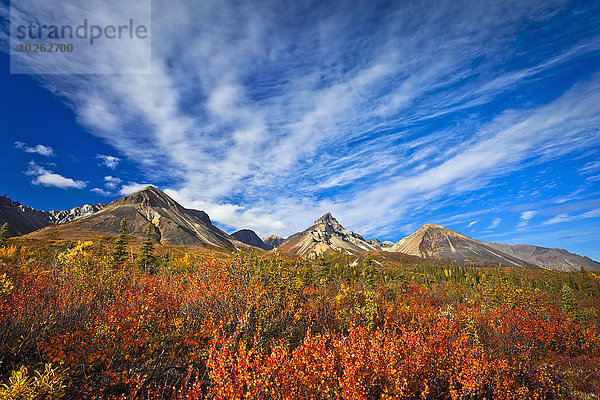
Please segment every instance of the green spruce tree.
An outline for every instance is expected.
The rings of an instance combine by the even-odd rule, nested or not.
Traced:
[[[129,236],[128,231],[127,222],[126,218],[123,218],[120,223],[119,235],[116,241],[116,245],[113,254],[113,259],[116,264],[122,264],[128,259],[127,245],[129,241]]]
[[[580,320],[579,306],[576,300],[573,290],[569,285],[565,283],[561,289],[561,307],[564,312],[569,316],[571,320],[576,322]]]
[[[0,229],[0,247],[6,247],[8,244],[8,223],[4,223]]]
[[[371,253],[368,253],[363,260],[363,268],[361,273],[367,285],[372,286],[376,283],[376,271],[374,267],[375,261]]]
[[[138,259],[139,265],[145,270],[150,273],[156,273],[156,258],[154,254],[154,248],[152,239],[152,235],[154,230],[154,226],[150,220],[147,226],[146,235],[145,239],[140,247],[140,255]]]

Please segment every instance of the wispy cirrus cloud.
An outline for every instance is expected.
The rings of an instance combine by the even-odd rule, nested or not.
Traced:
[[[153,22],[153,63],[151,76],[56,76],[40,78],[71,105],[80,123],[148,172],[137,180],[158,183],[183,204],[204,209],[218,222],[235,228],[248,227],[263,233],[290,234],[304,227],[325,211],[331,211],[350,228],[367,234],[396,232],[399,226],[429,217],[428,211],[443,208],[448,202],[487,187],[497,179],[531,165],[548,162],[589,147],[600,140],[600,77],[592,74],[537,99],[515,92],[520,86],[531,87],[558,73],[570,63],[599,53],[600,33],[593,23],[578,32],[564,30],[579,7],[568,2],[488,1],[397,2],[382,9],[372,2],[353,2],[351,7],[325,2],[282,4],[271,1],[249,4],[202,2],[192,8],[186,2],[152,4],[164,14]],[[526,25],[539,23],[549,27],[548,37],[533,41],[524,35]],[[124,194],[144,186],[133,182],[107,187],[97,189]],[[115,160],[101,158],[107,167],[116,169],[119,158]],[[523,228],[534,215],[518,222]]]
[[[488,227],[488,229],[494,229],[499,226],[501,222],[501,218],[494,218],[491,223]]]
[[[525,227],[529,222],[537,213],[536,211],[526,211],[522,213],[520,217],[520,221],[517,225],[517,227]]]
[[[576,214],[562,213],[555,216],[554,217],[543,222],[542,225],[552,225],[560,223],[583,219],[596,218],[600,217],[600,208],[596,208],[582,213]]]

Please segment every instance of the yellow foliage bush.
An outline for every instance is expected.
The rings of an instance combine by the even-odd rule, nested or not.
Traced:
[[[7,295],[11,293],[14,288],[11,281],[6,275],[6,273],[4,273],[4,274],[0,276],[0,294],[3,294]]]
[[[14,245],[10,245],[12,246],[0,247],[0,261],[4,262],[8,262],[13,259],[17,251],[17,247]]]
[[[12,372],[8,384],[2,384],[0,388],[0,400],[26,400],[49,399],[61,399],[65,394],[65,386],[66,377],[65,372],[61,370],[57,367],[53,369],[51,364],[45,364],[43,372],[35,371],[33,376],[30,376],[27,367],[23,366],[18,370]]]
[[[92,261],[92,255],[91,251],[95,245],[93,241],[87,241],[85,242],[78,242],[76,246],[63,252],[58,255],[59,260],[64,264],[70,267],[80,267],[84,266]]]

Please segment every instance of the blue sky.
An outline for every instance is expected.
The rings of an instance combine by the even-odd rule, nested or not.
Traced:
[[[367,236],[396,241],[428,222],[441,224],[477,239],[564,248],[600,260],[600,4],[596,1],[422,1],[325,1],[311,2],[251,1],[152,2],[152,73],[135,75],[9,75],[8,7],[0,2],[0,84],[2,193],[38,209],[63,209],[90,202],[108,202],[146,184],[155,184],[186,206],[205,210],[224,229],[252,228],[261,235],[273,233],[285,236],[303,229],[328,210],[347,228]],[[93,62],[114,63],[110,58]]]

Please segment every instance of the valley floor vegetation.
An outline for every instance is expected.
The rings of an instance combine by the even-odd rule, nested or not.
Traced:
[[[0,251],[0,399],[96,398],[103,399],[595,399],[600,391],[600,277],[588,271],[569,273],[531,269],[459,266],[440,260],[384,261],[379,254],[362,254],[359,261],[341,255],[327,255],[310,262],[273,253],[195,254],[144,243],[134,255],[124,242],[56,243],[15,239],[3,242]]]

